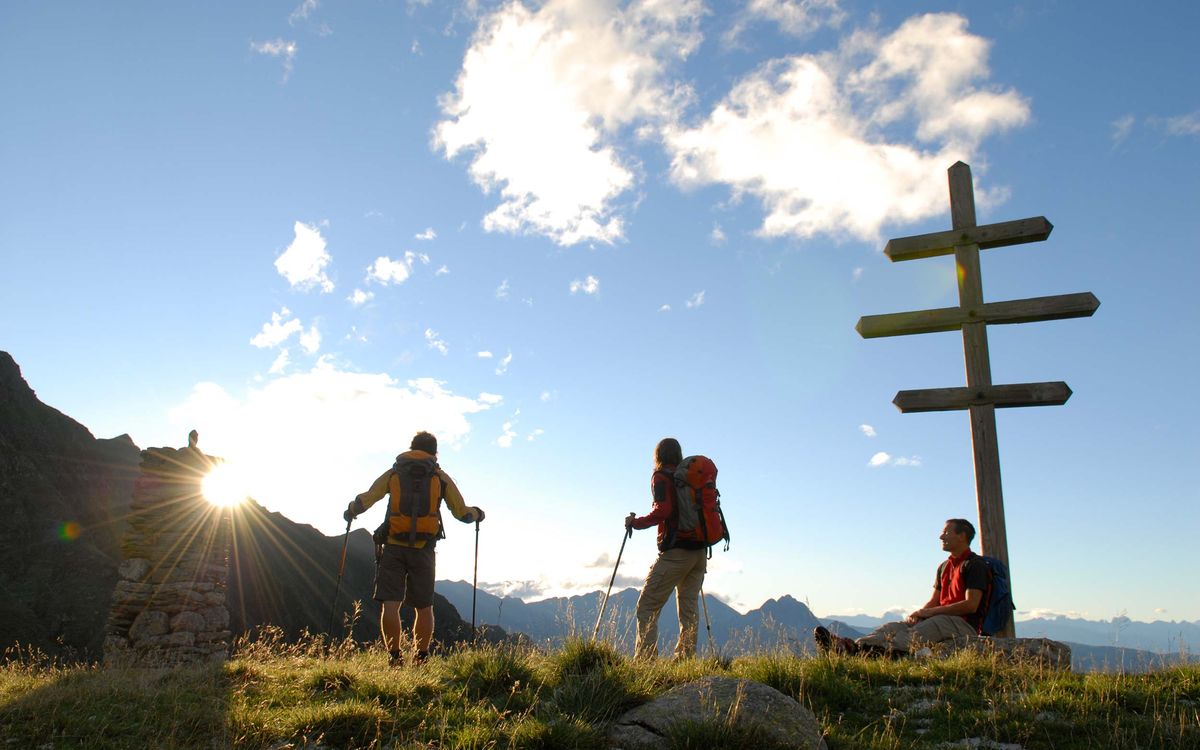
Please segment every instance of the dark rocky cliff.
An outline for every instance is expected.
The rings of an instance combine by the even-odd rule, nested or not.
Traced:
[[[17,642],[54,652],[70,649],[92,655],[99,654],[111,591],[117,578],[118,548],[140,452],[128,436],[99,441],[83,426],[37,399],[10,355],[0,351],[0,520],[0,645],[7,647]]]

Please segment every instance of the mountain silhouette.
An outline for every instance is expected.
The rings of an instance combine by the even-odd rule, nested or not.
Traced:
[[[142,452],[126,434],[109,440],[95,438],[87,428],[39,400],[10,354],[0,351],[0,516],[6,520],[0,527],[0,650],[16,645],[35,647],[50,654],[99,659],[113,590],[118,578],[119,552]],[[374,551],[369,533],[361,529],[350,533],[343,581],[336,587],[343,536],[330,537],[249,500],[234,510],[227,599],[234,635],[273,624],[291,639],[306,631],[317,634],[329,630],[331,610],[335,613],[334,635],[370,641],[379,639],[379,605],[373,601]],[[443,596],[434,594],[435,639],[443,644],[470,639],[470,627]],[[361,602],[361,615],[349,634],[342,626],[355,601]],[[406,625],[411,624],[411,608],[400,612]],[[493,640],[506,637],[494,628],[486,634]]]

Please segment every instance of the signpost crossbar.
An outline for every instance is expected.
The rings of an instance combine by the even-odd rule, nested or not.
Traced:
[[[891,261],[897,262],[952,254],[957,246],[975,245],[981,250],[1047,240],[1054,226],[1042,216],[1018,220],[981,226],[968,226],[947,231],[893,239],[886,244],[884,251]]]

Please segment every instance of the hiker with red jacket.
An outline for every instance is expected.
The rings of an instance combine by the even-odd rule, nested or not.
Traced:
[[[940,537],[943,549],[951,556],[938,567],[931,596],[927,603],[902,622],[885,623],[871,633],[856,640],[834,636],[824,627],[816,628],[813,635],[821,652],[861,653],[872,656],[884,655],[893,656],[905,654],[925,645],[951,640],[960,636],[976,636],[980,630],[985,591],[988,586],[988,570],[985,562],[968,548],[975,535],[974,525],[964,519],[948,519]]]
[[[708,542],[679,538],[674,471],[683,460],[682,448],[675,438],[665,438],[656,445],[654,456],[655,466],[651,483],[653,503],[650,513],[640,517],[631,512],[625,520],[626,528],[639,530],[657,526],[658,556],[647,575],[636,609],[637,629],[635,658],[653,658],[657,656],[658,621],[661,610],[673,590],[675,590],[680,632],[675,652],[676,659],[695,656],[699,624],[698,596],[705,578]]]
[[[377,556],[374,600],[382,602],[381,634],[392,664],[397,666],[403,663],[399,648],[401,629],[399,610],[403,604],[415,609],[414,638],[417,651],[413,663],[427,660],[434,627],[433,602],[435,574],[435,545],[444,535],[439,508],[443,499],[455,518],[465,523],[480,522],[486,517],[480,507],[467,507],[453,480],[436,464],[437,438],[428,432],[418,432],[412,440],[410,450],[399,455],[393,467],[379,476],[367,491],[359,494],[349,505],[343,517],[349,522],[388,494],[389,498],[387,517],[375,533],[377,550],[382,546],[382,554]]]

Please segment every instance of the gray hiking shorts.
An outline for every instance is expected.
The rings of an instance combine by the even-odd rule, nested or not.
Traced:
[[[377,601],[400,601],[404,605],[419,609],[432,606],[435,576],[435,544],[430,542],[420,549],[393,544],[385,544],[381,560],[377,566],[373,599]]]

